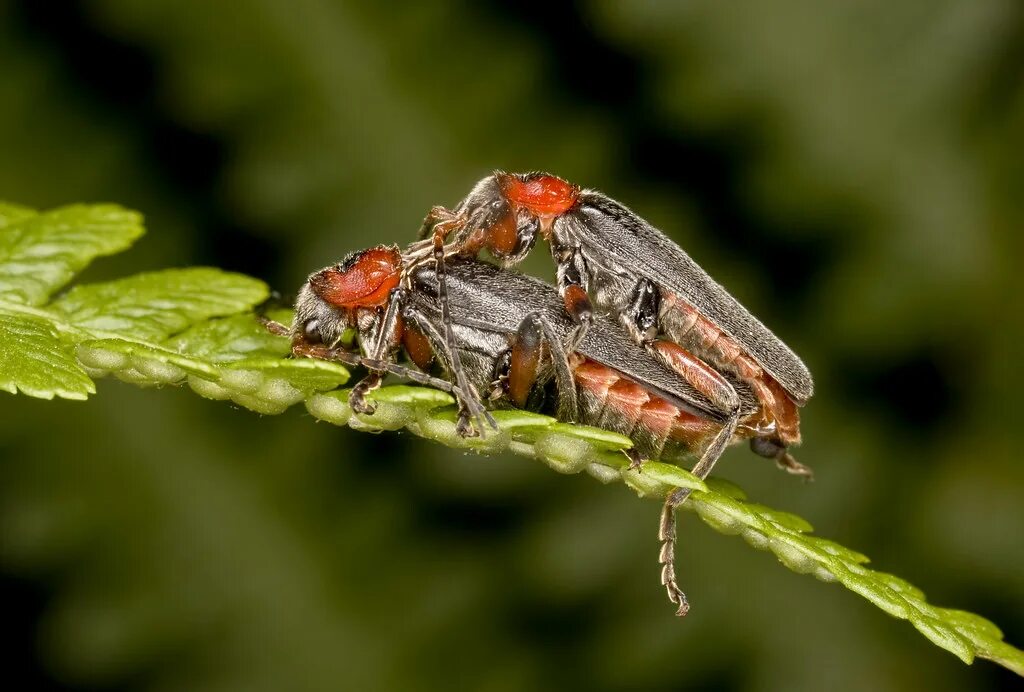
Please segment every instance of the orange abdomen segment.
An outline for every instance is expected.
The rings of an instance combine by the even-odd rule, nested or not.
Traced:
[[[728,373],[749,384],[759,404],[759,410],[747,418],[744,423],[755,428],[775,425],[778,437],[785,444],[797,444],[800,439],[798,406],[780,384],[766,372],[732,337],[725,333],[687,302],[674,294],[664,292],[659,316],[663,331],[669,339],[714,369]]]
[[[614,370],[590,359],[582,358],[579,364],[575,366],[573,373],[578,387],[581,387],[603,399],[607,398],[608,391],[612,385],[621,379],[621,375]]]
[[[779,383],[765,373],[762,380],[766,389],[772,394],[773,402],[770,410],[777,427],[777,435],[781,442],[787,446],[799,444],[801,438],[799,408],[793,400],[785,391]]]
[[[640,454],[648,458],[658,458],[666,448],[676,452],[699,454],[710,440],[721,428],[720,424],[684,411],[605,365],[584,358],[573,369],[582,406],[581,423],[603,427],[630,437]]]

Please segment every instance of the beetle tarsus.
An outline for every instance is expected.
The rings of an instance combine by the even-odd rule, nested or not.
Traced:
[[[662,566],[662,583],[666,588],[670,600],[678,606],[677,616],[685,616],[689,609],[689,602],[676,581],[674,566],[674,551],[676,539],[675,509],[683,503],[692,492],[692,488],[680,487],[672,491],[668,496],[663,506],[659,531],[659,540],[663,543],[659,556],[659,561]],[[733,415],[707,447],[701,457],[691,472],[702,480],[708,476],[735,432],[738,420],[738,413]]]
[[[418,235],[419,240],[425,239],[435,233],[435,227],[442,222],[455,220],[456,216],[454,212],[443,206],[434,206],[428,212],[421,225]]]
[[[786,471],[787,473],[801,477],[807,481],[813,481],[814,474],[811,468],[799,462],[788,452],[788,448],[777,439],[766,437],[753,437],[750,442],[751,450],[757,455],[774,460],[778,468]]]
[[[465,395],[458,395],[459,407],[456,431],[459,436],[463,438],[477,437],[486,438],[486,431],[489,427],[493,432],[500,432],[500,428],[491,413],[482,406],[479,395],[476,389],[471,383],[467,383],[467,391]]]
[[[690,606],[685,593],[679,586],[676,580],[674,565],[674,554],[676,538],[675,515],[675,509],[679,504],[673,500],[676,493],[672,493],[663,505],[659,529],[659,540],[661,544],[659,555],[659,563],[661,567],[661,583],[666,589],[669,600],[677,607],[676,615],[680,617],[684,616],[688,613]]]
[[[383,377],[378,373],[371,373],[361,380],[352,390],[349,397],[349,406],[357,413],[365,415],[373,415],[376,410],[376,406],[368,401],[366,397],[370,392],[375,390],[380,387]]]
[[[376,406],[370,403],[363,394],[354,392],[350,395],[349,404],[354,412],[363,415],[373,415],[376,411]]]
[[[459,397],[459,401],[466,411],[469,418],[472,422],[476,432],[472,436],[486,437],[486,431],[489,427],[493,432],[499,432],[500,428],[492,415],[483,405],[479,393],[474,385],[467,381],[466,385],[467,391],[465,395]]]
[[[459,410],[456,426],[456,432],[460,438],[471,438],[480,436],[480,432],[473,423],[472,416],[467,409],[463,408]]]
[[[577,350],[594,322],[593,313],[589,310],[576,316],[578,324],[566,340],[564,347],[567,352],[572,352]]]
[[[783,450],[781,454],[774,459],[777,467],[792,475],[797,476],[808,482],[814,481],[814,472],[810,467],[799,462],[787,451]]]
[[[634,449],[626,449],[622,451],[629,460],[629,470],[634,471],[639,471],[646,460]]]

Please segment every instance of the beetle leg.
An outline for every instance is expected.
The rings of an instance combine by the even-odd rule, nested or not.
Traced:
[[[533,248],[541,228],[541,221],[533,215],[522,213],[516,219],[516,240],[513,249],[499,258],[501,265],[506,266],[518,264]]]
[[[376,360],[383,360],[400,344],[399,324],[402,310],[408,299],[408,290],[399,287],[391,290],[388,300],[388,306],[381,320],[375,341],[364,351],[368,358]]]
[[[641,468],[645,460],[635,449],[629,448],[622,450],[624,454],[629,460],[629,470],[637,470]]]
[[[663,362],[706,398],[719,411],[728,416],[721,428],[709,443],[691,472],[702,480],[708,476],[736,432],[741,414],[741,399],[729,381],[709,365],[672,342],[656,341],[648,344],[648,348]],[[674,512],[677,507],[684,502],[691,492],[690,488],[678,488],[668,495],[663,508],[659,536],[661,543],[662,582],[668,591],[670,600],[678,606],[677,615],[685,615],[689,607],[686,597],[676,583],[674,567],[672,561],[676,537]]]
[[[579,248],[559,242],[553,234],[549,243],[552,255],[557,267],[556,277],[558,290],[568,313],[578,325],[568,340],[567,345],[568,350],[574,350],[583,338],[593,321],[593,308],[588,292],[586,265]]]
[[[458,397],[462,397],[462,392],[457,386],[445,379],[432,376],[416,369],[386,361],[375,361],[371,359],[360,357],[361,365],[378,369],[414,382],[446,392]]]
[[[399,346],[398,331],[401,310],[407,300],[407,290],[395,287],[390,294],[387,309],[380,320],[374,341],[364,352],[370,361],[379,362],[390,361],[389,355]],[[375,411],[375,407],[366,400],[367,395],[381,386],[383,379],[382,371],[370,367],[370,372],[354,386],[349,395],[349,405],[356,412],[371,416]]]
[[[434,206],[428,212],[422,223],[417,236],[421,240],[426,239],[435,233],[436,226],[442,222],[453,221],[457,216],[456,212],[442,206]],[[452,227],[445,228],[445,236],[454,228]]]
[[[405,379],[449,393],[458,398],[462,398],[463,394],[459,387],[445,379],[435,377],[421,371],[386,360],[377,360],[337,348],[332,348],[318,344],[308,344],[300,343],[293,346],[293,354],[330,361],[337,361],[350,366],[360,366],[377,371],[389,373]],[[364,394],[373,391],[369,388]],[[358,410],[353,407],[356,412],[364,413]],[[369,379],[365,378],[359,384]]]
[[[408,305],[403,313],[403,317],[410,319],[428,340],[435,355],[454,380],[455,387],[459,393],[457,399],[459,410],[459,422],[456,426],[460,436],[467,437],[484,434],[485,426],[497,431],[498,426],[492,415],[484,408],[477,390],[466,378],[456,350],[448,347],[448,342],[429,316],[424,314],[413,306]],[[469,425],[470,420],[475,421],[475,425]],[[454,363],[460,363],[457,368]]]
[[[557,413],[560,420],[571,422],[577,421],[579,416],[579,409],[576,385],[568,359],[570,351],[559,339],[552,325],[543,315],[533,314],[536,322],[543,334],[544,342],[547,346],[547,354],[554,372],[558,398]]]
[[[684,502],[691,492],[691,488],[677,488],[668,495],[663,506],[659,531],[660,548],[659,561],[662,566],[662,584],[666,587],[670,601],[677,605],[677,616],[685,616],[689,609],[689,605],[685,595],[676,582],[674,566],[674,553],[676,541],[675,516],[676,508]],[[734,434],[737,427],[739,408],[713,439],[691,472],[702,480],[708,475]]]
[[[525,318],[520,324],[512,341],[512,346],[507,359],[507,367],[505,381],[505,390],[511,403],[518,408],[525,408],[531,391],[536,383],[541,363],[541,353],[544,341],[543,332],[539,322],[539,314],[533,313]]]
[[[750,448],[756,455],[775,460],[777,466],[791,474],[800,476],[809,481],[813,480],[814,474],[811,468],[797,461],[788,451],[787,447],[776,439],[764,437],[755,437],[750,440]]]
[[[349,396],[349,406],[358,413],[366,415],[371,415],[375,413],[376,409],[375,405],[366,400],[368,394],[379,389],[383,381],[383,374],[379,372],[370,372],[359,381],[352,389]]]
[[[292,345],[292,353],[300,356],[340,362],[346,365],[356,367],[360,366],[389,373],[428,386],[450,393],[457,397],[463,395],[458,387],[447,380],[429,375],[423,372],[385,360],[377,360],[337,348],[332,348],[319,344],[311,344],[300,339]],[[259,316],[259,321],[273,334],[280,336],[288,336],[292,333],[286,325]]]
[[[292,351],[299,355],[325,360],[338,361],[351,366],[360,366],[392,374],[405,379],[449,393],[457,397],[462,396],[462,392],[457,386],[445,379],[432,376],[419,370],[388,361],[375,360],[341,349],[311,344],[297,347]]]
[[[479,395],[466,378],[461,361],[457,354],[456,341],[452,325],[446,277],[444,240],[451,229],[464,222],[462,215],[451,214],[451,217],[434,225],[433,242],[433,255],[435,263],[435,271],[438,281],[438,300],[440,305],[443,334],[441,341],[443,345],[442,351],[446,354],[450,373],[456,384],[467,395],[459,399],[459,418],[457,426],[458,433],[464,437],[483,435],[484,425],[479,425],[476,431],[470,422],[470,418],[479,422],[484,421],[497,431],[497,425],[492,416],[485,410],[480,402]],[[436,332],[431,324],[430,329]]]
[[[512,340],[512,347],[507,358],[508,365],[504,379],[505,391],[513,404],[520,408],[525,407],[530,393],[542,369],[542,359],[546,354],[554,375],[557,393],[557,413],[559,420],[575,422],[578,418],[578,401],[575,381],[568,359],[568,352],[558,338],[554,328],[541,314],[535,312],[525,316]]]
[[[652,342],[658,333],[658,319],[661,295],[659,288],[650,280],[645,278],[639,280],[634,287],[626,310],[620,313],[620,320],[636,342],[643,344],[648,344]]]

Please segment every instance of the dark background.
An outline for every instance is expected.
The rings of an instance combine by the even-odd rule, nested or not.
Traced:
[[[939,604],[974,610],[999,622],[1011,642],[1024,645],[1024,468],[1021,464],[1024,216],[1024,6],[1012,0],[815,2],[333,3],[322,0],[106,0],[88,3],[0,2],[0,198],[42,207],[77,201],[116,201],[145,212],[150,233],[131,251],[88,269],[91,280],[157,267],[208,264],[247,272],[291,293],[308,272],[370,243],[409,241],[430,204],[455,204],[489,169],[546,169],[613,195],[665,230],[804,357],[815,375],[818,393],[805,410],[801,460],[816,468],[817,483],[802,485],[740,447],[717,468],[760,501],[807,516],[821,533],[869,554],[875,567],[907,577]],[[145,391],[110,380],[88,404],[0,396],[0,589],[5,677],[33,689],[114,690],[512,690],[541,688],[767,690],[991,690],[1017,680],[987,661],[968,667],[850,592],[787,572],[774,559],[683,515],[679,568],[694,609],[676,621],[657,581],[655,528],[658,506],[584,477],[562,477],[523,459],[467,456],[402,434],[366,435],[317,423],[300,409],[266,418],[179,390]],[[552,278],[543,249],[526,268]]]

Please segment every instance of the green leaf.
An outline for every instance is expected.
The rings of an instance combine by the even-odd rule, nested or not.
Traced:
[[[610,449],[620,450],[632,447],[632,441],[627,437],[618,433],[598,428],[556,422],[552,426],[552,430],[565,432],[584,439],[594,444]]]
[[[303,392],[323,391],[336,388],[349,380],[348,370],[340,364],[316,359],[253,358],[228,363],[221,370],[222,375],[233,374],[254,373],[263,378],[275,378],[282,379]]]
[[[157,346],[119,339],[88,340],[78,346],[77,355],[81,362],[101,375],[114,371],[123,379],[138,382],[149,380],[154,384],[180,382],[190,374],[213,380],[220,378],[218,369],[202,359]]]
[[[302,399],[306,392],[335,387],[347,380],[349,372],[336,364],[299,364],[279,359],[288,351],[287,340],[268,335],[251,314],[212,323],[210,318],[247,311],[267,297],[266,285],[250,277],[207,268],[178,269],[141,274],[116,281],[76,287],[48,305],[45,300],[96,257],[127,248],[143,231],[140,215],[111,205],[76,205],[42,213],[12,204],[0,205],[0,390],[39,397],[83,399],[96,391],[91,377],[113,373],[121,379],[142,385],[175,384],[193,378],[219,383],[225,375],[215,362],[256,358],[247,371],[231,371],[231,376],[254,386],[238,392],[223,386],[224,396],[263,412],[278,412]],[[189,328],[193,336],[206,334],[206,344],[189,354],[187,339],[166,345],[163,339]]]
[[[180,352],[186,352],[209,359],[214,362],[223,363],[250,358],[263,357],[286,357],[290,351],[288,339],[273,335],[262,326],[252,314],[243,314],[200,323],[169,340],[168,346]]]
[[[96,334],[119,335],[130,339],[161,340],[197,322],[213,317],[240,312],[266,299],[269,291],[264,283],[243,275],[207,268],[165,270],[140,274],[124,279],[103,283],[75,287],[53,304],[53,309],[61,315],[67,323]]]
[[[14,394],[20,392],[38,398],[51,399],[55,396],[70,399],[84,399],[95,391],[94,383],[75,360],[70,348],[58,339],[56,331],[50,322],[37,316],[0,313],[0,389]]]
[[[625,470],[624,474],[631,473],[648,478],[653,481],[665,486],[665,491],[662,496],[675,487],[683,487],[698,490],[703,490],[707,488],[705,482],[696,477],[692,473],[673,464],[655,462],[646,462],[640,469],[633,470],[629,469]]]
[[[39,305],[70,280],[96,257],[115,253],[129,247],[143,232],[141,215],[114,205],[75,205],[37,214],[23,207],[5,205],[0,208],[0,299],[13,303]]]

